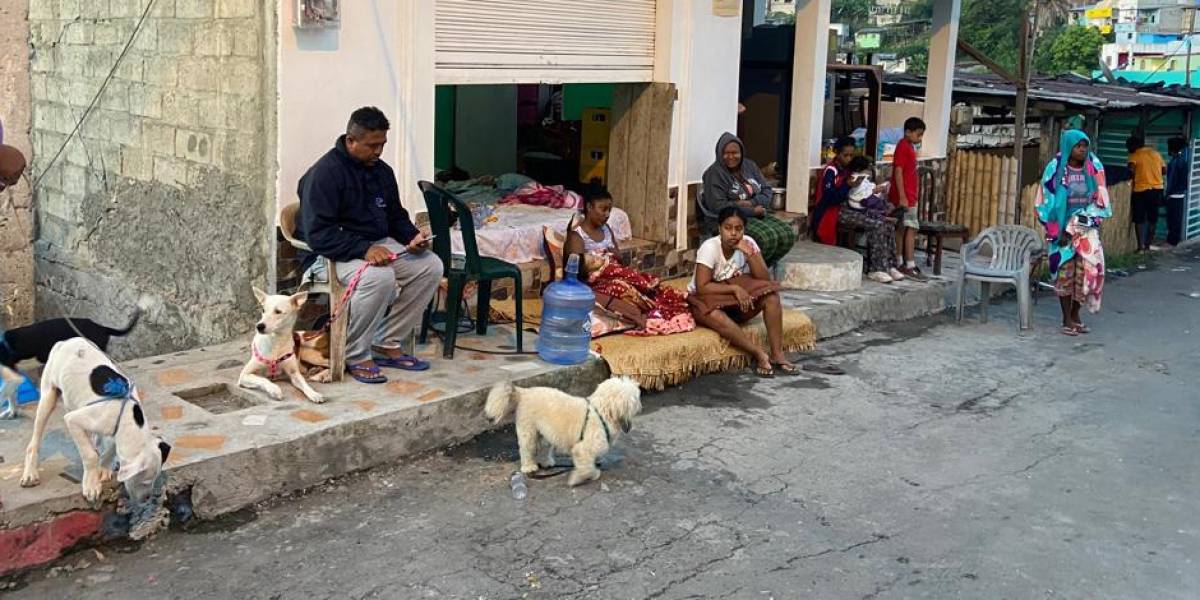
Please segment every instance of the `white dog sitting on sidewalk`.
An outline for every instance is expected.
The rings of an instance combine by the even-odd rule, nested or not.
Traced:
[[[39,484],[38,452],[48,420],[60,398],[67,411],[63,417],[67,430],[77,447],[83,465],[82,493],[92,503],[100,497],[104,484],[111,476],[111,472],[101,466],[93,438],[112,437],[119,466],[118,481],[124,483],[131,498],[141,502],[149,496],[169,454],[170,445],[151,432],[141,405],[139,392],[130,381],[100,349],[84,338],[73,338],[55,344],[43,369],[40,384],[40,399],[35,417],[33,435],[26,450],[23,474],[19,483],[25,488]]]
[[[518,388],[507,382],[496,384],[490,392],[485,405],[485,415],[497,424],[516,408],[515,424],[519,447],[521,471],[527,475],[538,470],[537,457],[540,439],[544,439],[555,450],[572,454],[574,468],[567,484],[574,486],[596,479],[601,475],[594,462],[609,451],[621,433],[631,430],[633,418],[641,411],[640,386],[632,378],[609,378],[600,384],[589,398],[576,397],[552,388]]]
[[[251,357],[239,376],[238,385],[244,388],[261,390],[277,401],[283,399],[282,389],[271,380],[283,375],[313,403],[323,403],[327,400],[310,386],[303,374],[298,356],[294,329],[301,308],[307,300],[308,292],[302,292],[289,296],[267,294],[254,287],[253,292],[264,310],[256,326],[256,334],[252,340]]]

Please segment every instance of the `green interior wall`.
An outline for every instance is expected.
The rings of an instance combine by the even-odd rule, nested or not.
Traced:
[[[455,120],[456,88],[452,86],[436,86],[435,91],[435,169],[439,171],[447,169],[453,165],[454,160]]]
[[[1099,139],[1097,143],[1097,154],[1103,163],[1108,164],[1123,165],[1127,163],[1128,154],[1125,148],[1125,140],[1137,130],[1139,118],[1136,114],[1127,116],[1105,116],[1101,124]],[[1148,125],[1145,136],[1148,144],[1153,145],[1165,158],[1167,154],[1167,140],[1171,137],[1186,134],[1186,113],[1182,110],[1174,110],[1157,118]]]
[[[1125,140],[1136,131],[1140,118],[1137,114],[1128,116],[1106,116],[1101,123],[1099,139],[1097,145],[1097,155],[1105,165],[1127,165],[1128,153],[1125,147]],[[1167,142],[1169,138],[1188,134],[1187,111],[1181,110],[1173,110],[1158,117],[1146,127],[1145,136],[1147,144],[1151,145],[1163,156],[1164,160],[1169,160]],[[1157,224],[1155,238],[1160,242],[1165,239],[1167,228],[1165,214],[1160,214]],[[1191,136],[1196,136],[1197,119],[1193,118]]]
[[[454,162],[454,145],[456,133],[455,110],[457,99],[456,86],[436,86],[435,91],[435,169],[442,170],[450,168]],[[588,108],[611,108],[615,84],[568,84],[563,86],[563,110],[565,120],[582,120],[582,110]]]
[[[602,84],[567,84],[563,86],[563,118],[568,121],[581,120],[583,110],[587,108],[611,108],[615,84],[600,83]]]

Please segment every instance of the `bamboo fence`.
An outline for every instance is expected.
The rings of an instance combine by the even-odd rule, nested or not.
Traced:
[[[1113,209],[1113,216],[1105,220],[1101,228],[1101,241],[1105,254],[1110,257],[1128,254],[1137,251],[1137,242],[1131,219],[1131,209],[1130,205],[1131,185],[1129,181],[1108,187],[1109,196]],[[1034,209],[1037,193],[1037,183],[1024,188],[1021,206],[1029,208],[1023,211],[1022,224],[1040,232],[1042,228],[1036,217]]]
[[[1018,184],[1016,178],[1017,165],[1015,158],[984,151],[958,150],[951,161],[947,181],[947,221],[968,226],[973,237],[990,226],[1006,223],[1019,223],[1040,232],[1042,228],[1036,217],[1034,206],[1038,184],[1032,184],[1022,189],[1021,212],[1017,214],[1016,199]],[[1114,215],[1102,225],[1101,238],[1106,254],[1114,256],[1135,252],[1137,245],[1131,222],[1129,181],[1108,187]]]

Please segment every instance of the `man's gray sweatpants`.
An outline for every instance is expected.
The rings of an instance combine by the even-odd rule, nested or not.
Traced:
[[[367,266],[349,301],[346,360],[347,364],[357,364],[372,358],[372,346],[397,349],[421,322],[425,310],[432,300],[440,284],[443,274],[443,263],[432,251],[426,251],[419,254],[403,254],[388,266]],[[366,261],[356,260],[336,263],[338,279],[347,286],[354,274]],[[393,252],[404,252],[405,246],[390,238],[373,242],[386,247]]]

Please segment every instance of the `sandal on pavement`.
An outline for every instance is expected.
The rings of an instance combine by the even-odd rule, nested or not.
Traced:
[[[796,365],[789,363],[771,363],[775,372],[788,376],[796,376],[800,374],[800,370]]]
[[[1067,336],[1074,337],[1079,335],[1079,333],[1074,327],[1068,326],[1064,326],[1060,329],[1060,333]]]
[[[387,382],[387,377],[382,374],[379,366],[367,366],[363,364],[347,365],[347,371],[356,381],[366,384],[381,384]]]
[[[1090,334],[1090,328],[1083,323],[1079,323],[1074,326],[1075,331],[1080,334]]]
[[[398,357],[376,356],[374,358],[375,363],[382,367],[392,368],[409,371],[423,371],[428,370],[431,366],[429,362],[410,355],[402,355]]]
[[[758,367],[754,367],[750,370],[760,378],[765,379],[769,379],[774,378],[775,374],[774,369],[770,368]]]

